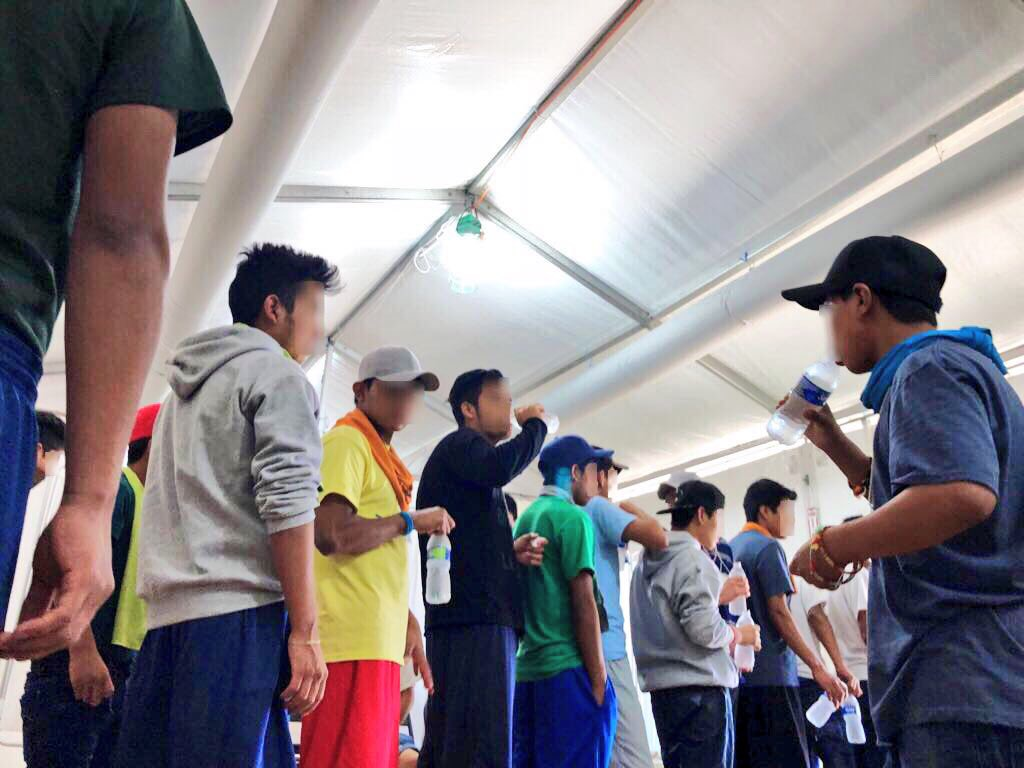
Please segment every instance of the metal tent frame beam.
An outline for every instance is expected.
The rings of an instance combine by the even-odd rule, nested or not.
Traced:
[[[333,343],[344,328],[383,290],[394,282],[398,278],[409,262],[411,262],[419,252],[431,246],[440,235],[449,222],[458,216],[463,210],[461,206],[452,206],[434,222],[428,230],[408,249],[396,260],[388,270],[330,332],[327,339]]]
[[[706,355],[696,360],[697,364],[741,394],[770,413],[774,412],[778,401],[743,375],[723,362],[713,355]]]
[[[479,213],[512,234],[589,291],[631,319],[635,324],[613,339],[514,389],[519,396],[545,385],[605,351],[626,342],[644,330],[650,330],[681,309],[696,302],[747,272],[755,264],[774,257],[809,235],[856,210],[858,198],[925,149],[974,124],[986,122],[993,110],[1020,99],[1024,91],[1024,71],[1018,71],[867,165],[750,240],[764,245],[750,253],[738,254],[734,265],[668,306],[653,313],[545,241],[487,199],[480,201]],[[407,263],[421,250],[430,246],[447,223],[474,202],[495,172],[533,127],[570,94],[574,88],[620,38],[629,25],[616,28],[635,11],[643,0],[630,0],[621,7],[522,122],[514,134],[465,189],[432,190],[332,187],[283,187],[280,200],[303,202],[361,202],[403,200],[429,200],[450,202],[453,206],[387,272],[329,334],[332,341],[386,287],[398,277]],[[774,410],[775,398],[710,354],[695,362],[763,409]]]
[[[479,213],[515,236],[528,245],[541,256],[591,292],[635,321],[637,325],[650,329],[657,323],[648,310],[540,238],[492,203],[484,201],[478,209]]]
[[[530,129],[561,103],[621,38],[634,20],[644,0],[627,0],[605,24],[525,117],[511,137],[465,188],[454,190],[410,190],[351,188],[325,188],[335,190],[355,190],[347,197],[343,195],[323,196],[324,201],[338,202],[400,200],[442,200],[465,209],[472,205],[475,195]],[[656,322],[647,310],[539,238],[495,206],[485,202],[479,211],[528,245],[584,287],[632,319],[636,324],[636,330],[655,327]],[[452,215],[451,211],[433,225],[369,290],[352,310],[330,332],[329,339],[333,340],[372,300],[398,276],[405,265],[423,248],[429,247]],[[307,202],[318,198],[311,190],[305,198],[293,195],[290,199]],[[281,189],[282,194],[297,188],[287,186]],[[313,187],[306,190],[326,189]]]
[[[398,188],[298,185],[283,185],[274,199],[274,203],[331,203],[417,201],[446,202],[452,204],[466,205],[468,197],[465,188],[418,189]],[[205,185],[200,183],[180,182],[170,182],[168,189],[168,199],[172,201],[199,202]]]

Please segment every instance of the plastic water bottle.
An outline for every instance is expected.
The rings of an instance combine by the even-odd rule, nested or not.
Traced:
[[[829,698],[827,694],[823,693],[807,711],[806,716],[808,721],[817,728],[822,728],[828,721],[837,709]]]
[[[742,617],[747,610],[747,602],[744,596],[739,596],[732,599],[727,607],[729,611],[733,616]],[[745,572],[740,561],[736,560],[729,573],[730,578],[738,576],[745,577]]]
[[[542,420],[544,421],[547,427],[547,435],[550,437],[556,434],[560,426],[560,421],[558,416],[554,414],[545,414]],[[510,421],[512,428],[510,436],[514,437],[522,432],[522,428],[518,421],[515,414],[515,409],[511,411]]]
[[[425,598],[427,603],[433,605],[440,605],[449,603],[451,599],[451,585],[450,572],[452,547],[448,535],[435,533],[431,535],[427,543],[426,555],[427,559],[426,569],[427,573]]]
[[[753,646],[747,645],[737,645],[734,654],[734,658],[737,668],[744,671],[753,671],[755,660],[755,654]],[[737,626],[740,627],[754,624],[752,617],[749,610],[743,610],[742,614],[737,622]]]
[[[803,415],[807,409],[821,409],[838,386],[840,373],[840,367],[834,362],[826,360],[814,363],[806,369],[800,380],[790,393],[787,401],[774,412],[767,425],[767,432],[772,438],[785,445],[795,444],[804,434],[808,425]]]
[[[858,745],[866,743],[866,736],[863,725],[859,703],[856,697],[849,693],[847,697],[844,701],[842,709],[847,739],[850,744]]]

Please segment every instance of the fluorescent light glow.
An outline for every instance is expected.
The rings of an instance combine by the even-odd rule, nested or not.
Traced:
[[[455,293],[466,294],[475,292],[478,284],[487,279],[487,255],[484,251],[482,237],[469,234],[462,235],[452,230],[441,249],[440,257],[441,265],[448,273],[451,288]]]
[[[1024,374],[1024,364],[1022,364],[1009,368],[1006,377],[1009,378],[1015,377],[1019,375]]]
[[[783,445],[774,441],[746,449],[715,459],[699,464],[686,467],[687,470],[693,472],[702,478],[716,475],[731,469],[758,461],[781,453],[799,448],[805,444],[805,440],[802,439],[793,445]]]
[[[484,229],[480,237],[458,234],[453,226],[445,232],[431,251],[436,254],[433,264],[438,264],[447,274],[452,290],[458,293],[471,293],[486,286],[499,286],[504,289],[559,289],[569,280],[558,268],[548,263],[525,244],[506,232],[498,224],[483,219]]]
[[[670,474],[665,474],[629,486],[618,489],[612,497],[613,501],[624,501],[644,495],[656,492],[659,486],[670,479]]]

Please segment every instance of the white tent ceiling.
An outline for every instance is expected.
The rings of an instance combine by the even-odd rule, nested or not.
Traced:
[[[379,344],[406,343],[442,378],[444,391],[459,371],[478,366],[501,367],[519,394],[541,397],[622,349],[670,314],[680,300],[837,205],[959,127],[982,127],[976,145],[925,173],[908,174],[899,187],[866,206],[852,206],[821,231],[787,245],[774,259],[813,253],[817,279],[843,242],[864,234],[899,232],[928,243],[950,267],[944,324],[989,324],[1004,348],[1024,343],[1024,314],[1020,310],[1024,222],[1024,13],[1014,0],[867,2],[764,0],[737,5],[706,0],[647,0],[578,77],[573,77],[516,151],[496,167],[482,209],[485,237],[471,257],[477,288],[466,295],[452,291],[446,266],[463,244],[449,230],[430,251],[412,256],[425,233],[463,200],[459,192],[422,199],[346,202],[355,187],[374,188],[376,197],[417,197],[408,190],[460,189],[471,183],[620,8],[621,0],[381,0],[339,73],[284,180],[323,200],[275,202],[250,239],[281,241],[324,255],[339,266],[346,289],[327,304],[328,326],[341,328],[327,366],[324,417],[331,421],[350,406],[354,360]],[[765,405],[724,382],[702,362],[684,362],[566,425],[621,452],[640,477],[763,435]],[[714,358],[766,396],[776,397],[823,347],[816,318],[779,301],[775,308],[713,347]],[[233,103],[237,102],[275,10],[275,0],[189,0]],[[181,246],[220,142],[174,160],[169,220],[175,251]],[[438,397],[396,444],[416,465],[451,424]],[[49,353],[42,405],[62,409],[62,344]],[[1008,105],[1017,109],[1001,131],[985,131],[987,111]],[[840,406],[855,402],[859,384],[848,376],[836,397]],[[221,306],[209,322],[227,318]]]

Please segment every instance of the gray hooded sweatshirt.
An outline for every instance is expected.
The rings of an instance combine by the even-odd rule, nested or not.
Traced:
[[[139,545],[138,592],[148,606],[148,629],[262,606],[283,600],[282,590],[272,562],[269,536],[311,522],[317,505],[321,444],[317,421],[317,395],[302,370],[270,336],[250,326],[236,325],[209,330],[184,340],[168,363],[171,393],[163,403],[153,435]]]
[[[729,651],[734,635],[731,627],[719,613],[718,598],[722,582],[721,573],[694,537],[684,531],[672,531],[668,533],[669,547],[661,552],[646,551],[632,577],[630,601],[631,633],[640,686],[645,691],[690,686],[708,686],[732,688],[738,686],[738,673]]]

